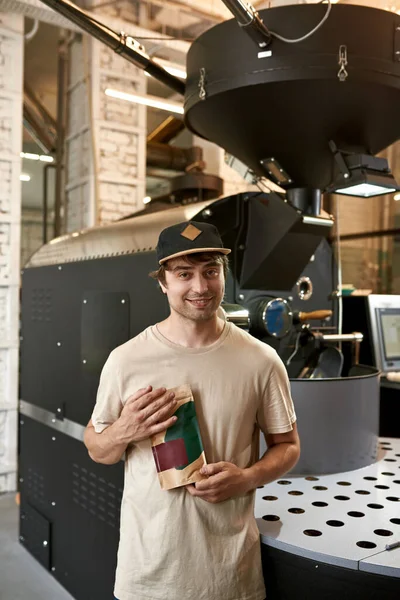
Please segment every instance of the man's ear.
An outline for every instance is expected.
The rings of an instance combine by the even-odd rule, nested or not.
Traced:
[[[167,289],[165,285],[160,281],[159,280],[159,285],[163,293],[165,294],[167,293]]]

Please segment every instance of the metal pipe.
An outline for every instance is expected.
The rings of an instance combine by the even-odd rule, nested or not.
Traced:
[[[201,171],[204,167],[202,149],[198,147],[186,148],[181,148],[158,142],[149,142],[147,145],[147,153],[146,157],[147,165],[153,166],[164,169],[168,169],[178,171],[185,171],[194,164]]]
[[[66,79],[67,69],[66,65],[67,61],[66,50],[62,41],[59,46],[58,59],[58,68],[57,77],[58,81],[57,94],[57,127],[56,172],[55,191],[54,214],[54,237],[59,237],[61,234],[61,211],[63,188],[63,170],[64,148],[65,124],[65,99]]]
[[[145,52],[142,46],[131,37],[122,32],[118,34],[107,26],[92,17],[73,3],[68,0],[40,0],[45,4],[77,25],[86,32],[97,39],[128,60],[137,67],[140,68],[174,91],[184,96],[185,91],[185,84],[179,79],[169,73],[159,65],[152,61]]]
[[[54,169],[57,165],[54,163],[49,163],[44,166],[43,172],[43,198],[42,202],[43,210],[43,219],[42,236],[43,244],[46,244],[48,240],[47,237],[47,232],[48,210],[48,173],[49,169]]]
[[[355,333],[343,334],[326,334],[322,336],[323,342],[333,342],[331,343],[340,342],[359,342],[363,341],[363,334],[359,332],[353,332]]]
[[[23,110],[23,123],[24,127],[32,138],[38,145],[45,154],[50,153],[54,151],[54,140],[52,136],[50,136],[49,131],[45,129],[34,112],[31,107],[24,103]]]
[[[51,129],[56,130],[56,121],[39,99],[36,96],[32,89],[28,85],[27,83],[24,83],[24,96],[30,101],[46,123]]]
[[[250,3],[244,2],[241,0],[222,0],[227,8],[234,16],[238,23],[257,45],[258,47],[263,48],[267,47],[271,43],[272,37],[269,31],[256,10]]]

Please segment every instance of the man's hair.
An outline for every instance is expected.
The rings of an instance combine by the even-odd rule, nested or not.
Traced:
[[[229,262],[227,256],[217,252],[207,253],[205,252],[201,253],[187,254],[180,257],[186,262],[193,265],[214,261],[216,263],[222,265],[225,279],[226,279],[229,268]],[[169,265],[170,261],[166,261],[156,270],[149,273],[149,276],[165,285],[166,281],[166,271],[170,270]]]

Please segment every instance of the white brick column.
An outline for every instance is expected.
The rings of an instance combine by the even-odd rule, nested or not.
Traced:
[[[19,331],[20,236],[21,202],[20,172],[22,143],[23,63],[23,16],[0,13],[0,20],[0,492],[16,490],[17,456],[18,361]]]
[[[68,109],[69,113],[66,150],[67,170],[67,230],[70,231],[112,221],[143,208],[142,200],[145,195],[146,143],[146,108],[106,96],[104,91],[108,88],[129,93],[146,94],[146,81],[144,73],[101,43],[87,36],[77,36],[70,45],[70,72]]]

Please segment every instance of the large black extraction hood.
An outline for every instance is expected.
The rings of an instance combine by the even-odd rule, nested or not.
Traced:
[[[137,48],[131,38],[120,36],[86,14],[67,0],[42,0],[47,4],[173,89],[185,96],[185,123],[191,131],[217,144],[242,161],[261,177],[283,174],[282,185],[287,188],[310,188],[325,190],[340,174],[329,145],[332,141],[341,152],[374,155],[400,138],[400,16],[391,12],[355,5],[329,5],[323,3],[282,7],[256,12],[237,0],[223,0],[236,18],[214,26],[203,34],[192,45],[187,56],[187,79],[186,86],[153,62],[141,51],[135,52]],[[298,43],[289,43],[279,38],[295,39],[303,37],[322,22],[321,26],[309,37]]]

